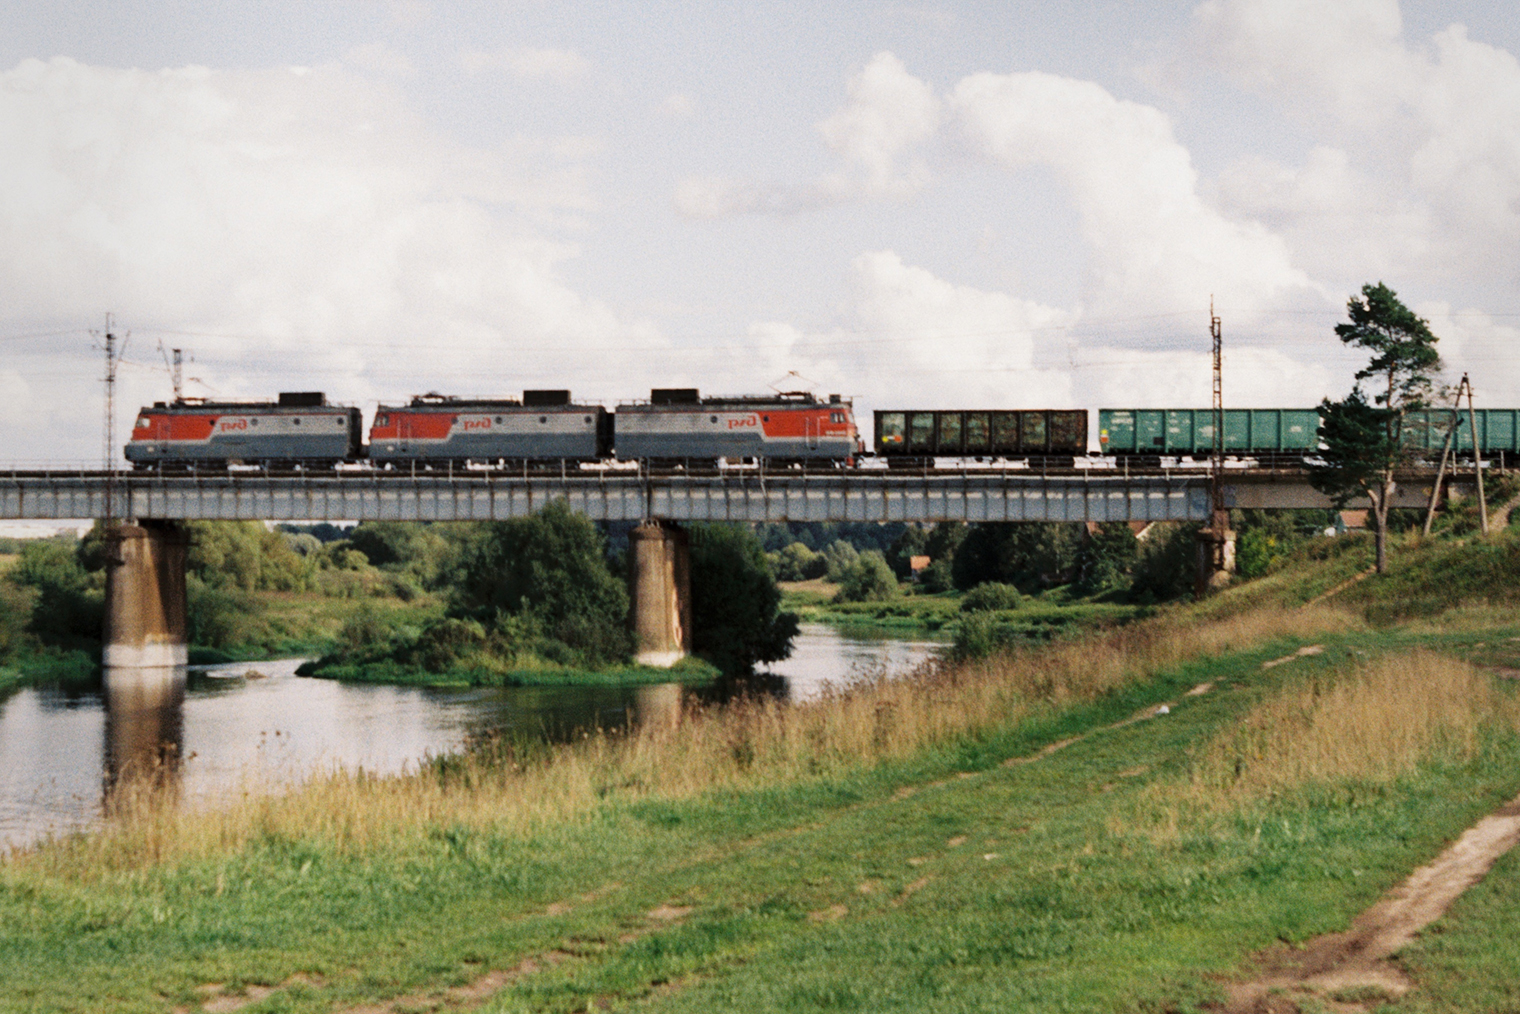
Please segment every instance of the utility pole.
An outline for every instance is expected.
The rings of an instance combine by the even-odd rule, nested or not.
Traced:
[[[1213,512],[1212,524],[1222,540],[1223,533],[1228,527],[1228,517],[1223,498],[1224,442],[1224,413],[1222,395],[1222,325],[1220,317],[1215,313],[1213,299],[1211,295],[1210,312],[1210,332],[1212,343],[1212,388],[1213,444],[1211,459],[1211,493]]]
[[[1468,404],[1468,414],[1473,443],[1474,465],[1479,502],[1481,531],[1486,536],[1489,531],[1489,525],[1483,481],[1483,464],[1481,454],[1481,443],[1473,405],[1473,390],[1468,376],[1465,372],[1461,381],[1461,387],[1466,389]]]
[[[182,350],[175,347],[172,351],[172,382],[174,403],[178,403],[183,400],[182,387]]]
[[[1207,593],[1217,575],[1229,570],[1229,512],[1224,500],[1223,486],[1225,445],[1222,388],[1222,321],[1215,311],[1212,295],[1210,305],[1210,333],[1212,348],[1212,403],[1213,439],[1210,464],[1211,517],[1209,526],[1200,533],[1198,579],[1195,586],[1196,595],[1200,598]]]
[[[128,336],[123,337],[119,348],[113,326],[112,313],[105,314],[105,327],[102,336],[105,355],[103,441],[103,468],[105,475],[103,500],[104,526],[109,531],[116,527],[116,489],[118,474],[116,466],[115,391],[117,367]]]
[[[1447,465],[1453,446],[1455,434],[1460,425],[1460,408],[1463,386],[1459,384],[1455,397],[1455,402],[1452,411],[1451,422],[1443,442],[1443,448],[1436,479],[1431,491],[1431,495],[1422,534],[1429,536],[1432,529],[1434,514],[1440,498]]]

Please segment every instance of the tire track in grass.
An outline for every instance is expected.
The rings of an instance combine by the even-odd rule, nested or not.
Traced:
[[[1347,932],[1319,936],[1295,952],[1273,951],[1256,959],[1263,972],[1256,979],[1227,985],[1226,1014],[1266,1014],[1299,1009],[1299,999],[1349,1012],[1371,1010],[1387,998],[1400,996],[1416,985],[1388,959],[1413,940],[1419,931],[1442,916],[1461,894],[1481,880],[1499,858],[1520,842],[1520,800],[1520,796],[1477,822],[1436,858],[1418,869],[1355,919]]]

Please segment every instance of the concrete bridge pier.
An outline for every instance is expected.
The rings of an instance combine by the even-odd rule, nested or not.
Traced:
[[[1236,534],[1225,521],[1221,526],[1203,528],[1198,534],[1197,547],[1197,569],[1195,583],[1195,597],[1202,598],[1212,592],[1228,585],[1235,571]]]
[[[674,523],[649,520],[630,532],[629,552],[630,620],[636,643],[635,660],[641,664],[668,668],[690,653],[692,646],[689,546],[688,534]]]
[[[109,536],[102,663],[110,683],[113,669],[184,666],[188,661],[186,576],[187,534],[174,522],[144,521],[115,528]]]

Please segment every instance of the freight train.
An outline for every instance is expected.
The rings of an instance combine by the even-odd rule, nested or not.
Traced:
[[[134,468],[148,470],[224,470],[231,466],[308,470],[360,464],[383,470],[452,467],[520,468],[637,461],[658,467],[762,463],[784,467],[849,467],[868,457],[890,467],[931,468],[941,458],[1064,467],[1089,456],[1087,410],[878,410],[871,447],[864,446],[850,399],[793,392],[743,397],[704,397],[694,388],[653,389],[648,400],[618,404],[612,412],[599,404],[576,403],[567,390],[527,390],[518,398],[465,398],[431,393],[403,405],[379,405],[365,440],[360,409],[329,404],[321,392],[285,392],[273,401],[222,401],[187,399],[142,408],[124,453]],[[1098,454],[1139,468],[1182,459],[1205,460],[1214,450],[1213,412],[1195,409],[1098,409]],[[1266,464],[1301,464],[1315,455],[1318,444],[1318,410],[1301,409],[1228,409],[1224,414],[1225,454]],[[1418,455],[1437,458],[1448,441],[1457,455],[1471,456],[1474,440],[1467,413],[1443,409],[1412,413],[1404,419],[1404,440]],[[1477,411],[1478,446],[1486,458],[1520,452],[1520,409]]]

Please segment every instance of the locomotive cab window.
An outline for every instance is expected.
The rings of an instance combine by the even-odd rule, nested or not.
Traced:
[[[151,422],[145,417],[139,417],[136,424],[137,428],[148,428]]]
[[[385,427],[389,425],[389,419],[388,415],[380,415],[376,421],[376,425],[380,427]]]
[[[830,415],[829,420],[831,424],[842,424],[845,422],[844,413],[840,412],[831,412]]]

